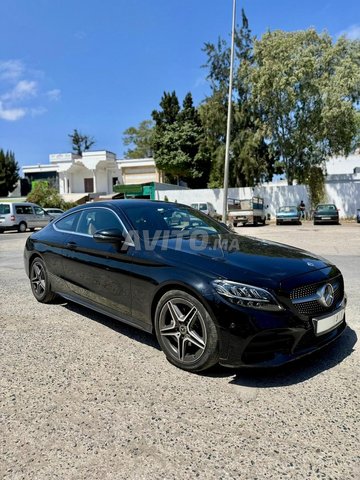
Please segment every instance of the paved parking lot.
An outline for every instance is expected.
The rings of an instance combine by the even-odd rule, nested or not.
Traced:
[[[287,243],[310,250],[332,260],[343,272],[349,302],[347,312],[349,328],[335,345],[311,357],[277,370],[237,371],[219,368],[202,375],[189,374],[169,365],[152,336],[67,302],[50,305],[38,304],[33,297],[23,269],[22,252],[27,234],[9,233],[0,236],[0,332],[0,402],[1,452],[0,477],[6,479],[250,479],[330,479],[347,480],[360,478],[359,437],[360,409],[358,337],[360,330],[360,225],[352,223],[336,226],[314,226],[308,221],[301,226],[239,227],[238,233]]]

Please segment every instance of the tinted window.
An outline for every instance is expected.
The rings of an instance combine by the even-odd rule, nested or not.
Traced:
[[[10,214],[10,205],[4,204],[0,204],[0,214]]]
[[[205,203],[200,203],[199,205],[199,209],[200,211],[204,211],[207,210],[207,204]]]
[[[16,214],[24,214],[29,215],[33,214],[33,211],[32,206],[22,205],[17,205],[15,208]]]
[[[82,211],[77,227],[76,232],[84,234],[93,235],[96,231],[106,229],[117,228],[121,228],[120,222],[114,213],[110,210],[103,208],[95,208],[93,209],[87,209]]]
[[[76,212],[65,217],[58,221],[56,221],[55,225],[57,229],[67,231],[76,231],[76,227],[80,216],[80,212]]]

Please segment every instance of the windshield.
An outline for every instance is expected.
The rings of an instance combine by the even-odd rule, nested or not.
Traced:
[[[202,234],[224,234],[229,233],[227,228],[208,216],[187,206],[168,203],[156,203],[143,205],[139,203],[139,205],[130,205],[126,207],[125,212],[132,224],[135,230],[139,233],[142,238],[167,237],[187,236],[193,233]]]

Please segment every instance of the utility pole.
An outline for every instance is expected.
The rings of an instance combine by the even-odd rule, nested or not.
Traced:
[[[236,0],[233,0],[232,27],[231,54],[229,80],[228,108],[227,120],[226,143],[224,170],[223,202],[222,221],[226,224],[227,214],[227,205],[229,174],[229,151],[230,147],[231,127],[232,96],[233,84],[233,75],[234,53],[235,29],[236,5]]]

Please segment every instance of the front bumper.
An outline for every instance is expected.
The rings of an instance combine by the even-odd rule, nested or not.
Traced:
[[[223,355],[220,359],[219,363],[224,366],[233,368],[242,367],[273,367],[280,366],[315,352],[326,346],[337,339],[344,331],[346,327],[345,316],[343,322],[334,329],[320,336],[316,336],[313,330],[301,328],[297,329],[275,329],[260,333],[245,342],[229,332],[225,333],[227,348],[227,352],[223,351]]]
[[[220,340],[220,354],[219,363],[224,366],[231,367],[268,367],[282,365],[319,350],[338,338],[346,328],[345,314],[346,308],[346,296],[341,288],[335,292],[335,302],[330,310],[324,312],[324,306],[311,312],[307,310],[314,307],[311,302],[304,302],[299,310],[299,304],[293,304],[289,297],[280,297],[284,310],[280,311],[265,311],[242,307],[233,304],[220,298],[213,307],[213,312],[218,321]],[[330,326],[331,330],[316,334],[316,319],[324,319],[332,316],[341,311],[345,312],[340,322]],[[337,276],[327,280],[333,284],[342,282],[341,277]]]

